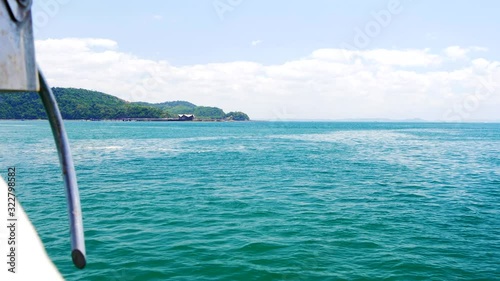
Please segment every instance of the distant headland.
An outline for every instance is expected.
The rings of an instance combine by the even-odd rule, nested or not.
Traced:
[[[111,120],[134,121],[250,121],[248,115],[242,112],[232,112],[226,113],[221,109],[216,107],[198,106],[186,101],[175,101],[159,103],[133,102],[129,102],[107,94],[100,92],[83,89],[69,88],[52,88],[58,102],[63,119],[70,120]],[[18,93],[16,94],[4,94],[0,95],[0,119],[22,119],[26,120],[39,119],[47,119],[46,114],[38,93]]]

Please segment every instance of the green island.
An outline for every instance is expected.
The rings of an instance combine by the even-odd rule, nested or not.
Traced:
[[[100,92],[83,89],[69,88],[52,88],[55,96],[58,102],[63,119],[72,120],[112,120],[135,121],[246,121],[250,120],[247,114],[240,112],[232,112],[226,113],[221,109],[216,107],[202,106],[198,106],[186,101],[176,101],[160,103],[129,102],[107,94]],[[39,119],[47,119],[46,114],[38,93],[27,92],[23,93],[4,94],[0,95],[0,119],[22,119],[26,120]]]

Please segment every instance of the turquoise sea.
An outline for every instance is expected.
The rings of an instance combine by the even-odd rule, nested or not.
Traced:
[[[88,267],[78,271],[71,263],[65,196],[54,141],[47,121],[1,121],[0,168],[3,177],[10,165],[18,169],[18,197],[38,230],[49,254],[67,280],[429,280],[500,280],[500,124],[380,123],[273,122],[220,123],[66,122],[78,175],[83,209],[88,259]]]

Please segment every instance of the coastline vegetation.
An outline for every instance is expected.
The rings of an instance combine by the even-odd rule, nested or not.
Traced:
[[[135,118],[168,119],[175,120],[181,114],[187,114],[196,116],[194,120],[207,121],[246,121],[250,120],[247,114],[240,112],[231,112],[226,114],[222,109],[216,107],[198,106],[186,101],[178,101],[159,103],[133,102],[129,102],[107,94],[100,92],[83,89],[67,88],[52,88],[54,94],[58,102],[63,119],[72,120],[121,120]],[[4,94],[0,95],[0,119],[47,119],[46,114],[38,93],[31,93],[22,93]]]

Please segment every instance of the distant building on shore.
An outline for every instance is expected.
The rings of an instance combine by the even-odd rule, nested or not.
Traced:
[[[179,121],[193,121],[195,117],[193,114],[178,114],[178,117]]]

